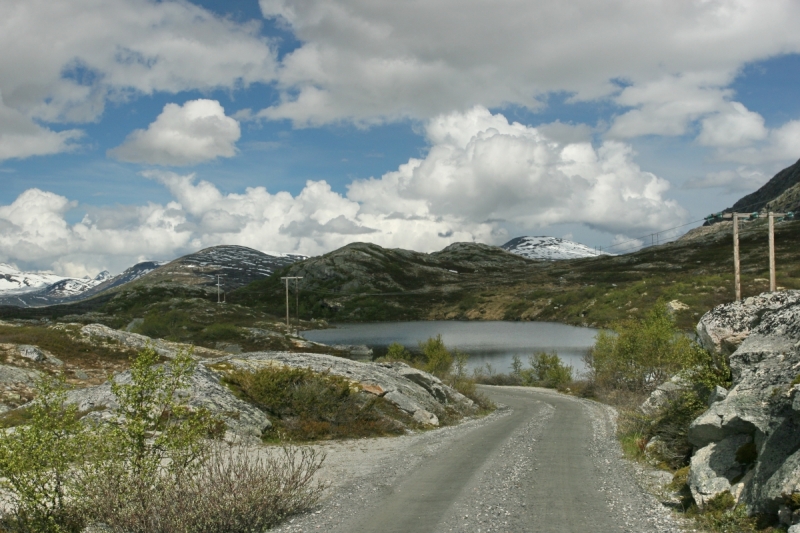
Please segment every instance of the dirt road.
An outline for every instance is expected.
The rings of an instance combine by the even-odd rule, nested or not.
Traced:
[[[320,509],[312,515],[298,518],[278,531],[323,531],[363,533],[438,532],[658,532],[681,531],[664,506],[638,488],[632,466],[622,459],[614,435],[614,412],[606,406],[541,389],[490,387],[484,389],[503,409],[486,419],[396,440],[387,448],[379,449],[381,439],[365,442],[352,449],[330,447],[332,489]]]

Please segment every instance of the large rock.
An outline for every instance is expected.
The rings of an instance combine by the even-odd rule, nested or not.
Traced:
[[[189,407],[206,408],[223,420],[231,437],[249,440],[256,440],[271,424],[265,413],[256,407],[236,397],[221,381],[223,375],[233,369],[253,370],[276,365],[310,369],[317,372],[342,376],[351,381],[360,394],[376,395],[384,398],[423,425],[438,426],[440,417],[450,411],[465,415],[475,413],[476,407],[472,401],[446,385],[434,376],[401,363],[364,363],[328,355],[305,353],[279,352],[254,352],[200,360],[187,388],[183,393]],[[79,411],[90,412],[90,417],[101,420],[110,420],[117,405],[116,398],[111,391],[111,386],[108,382],[98,386],[69,391],[67,401],[77,404]],[[115,375],[114,380],[120,383],[131,383],[130,371]],[[107,329],[94,328],[104,335],[108,333]],[[164,349],[173,350],[174,346],[160,345]],[[144,337],[142,346],[147,345],[148,338]],[[138,342],[138,338],[123,337]]]
[[[719,306],[705,315],[698,325],[698,333],[708,348],[724,353],[739,341],[739,347],[729,355],[733,384],[727,395],[712,404],[708,410],[691,423],[688,434],[690,442],[699,448],[692,460],[693,469],[697,463],[697,487],[701,487],[707,462],[702,457],[723,442],[735,442],[729,439],[751,438],[755,444],[753,461],[741,487],[741,499],[747,506],[749,512],[775,514],[786,497],[800,492],[800,409],[800,386],[793,384],[800,376],[800,291],[786,291],[749,298],[744,302]],[[731,479],[724,474],[711,484],[723,485],[719,478]]]
[[[707,501],[721,493],[730,490],[733,482],[743,477],[747,465],[737,461],[737,453],[744,446],[751,442],[751,437],[747,435],[735,435],[724,439],[716,443],[712,443],[696,452],[691,459],[691,465],[688,483],[693,497],[698,506],[702,509]]]
[[[729,355],[733,353],[749,335],[752,329],[758,326],[764,313],[797,304],[800,299],[800,291],[785,291],[781,292],[766,293],[756,296],[747,298],[740,302],[720,305],[703,315],[696,327],[699,342],[709,351]]]
[[[670,403],[671,401],[675,400],[678,396],[688,385],[683,379],[676,375],[669,380],[657,386],[644,402],[639,406],[639,410],[646,415],[651,416],[655,414]]]
[[[475,409],[474,402],[441,382],[438,378],[427,373],[413,368],[402,362],[382,363],[365,363],[323,354],[279,352],[254,352],[205,362],[211,369],[223,363],[227,363],[237,368],[255,370],[266,366],[278,364],[299,368],[308,368],[316,372],[326,372],[344,377],[363,386],[380,388],[381,396],[412,416],[420,409],[440,416],[446,408],[450,407],[463,414],[473,413]]]

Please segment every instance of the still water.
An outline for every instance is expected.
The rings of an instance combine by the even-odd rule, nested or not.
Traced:
[[[546,322],[464,321],[419,321],[354,324],[341,324],[332,329],[306,331],[301,334],[309,340],[329,344],[365,344],[380,354],[390,343],[397,342],[415,351],[421,342],[440,333],[447,348],[460,350],[470,355],[469,369],[483,366],[488,363],[497,372],[510,372],[513,355],[518,355],[527,367],[528,356],[540,352],[555,352],[567,364],[572,365],[577,373],[583,372],[584,366],[582,358],[593,344],[598,330]]]

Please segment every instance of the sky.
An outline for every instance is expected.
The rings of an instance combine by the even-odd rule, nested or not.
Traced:
[[[93,276],[106,269],[115,274],[142,260],[168,260],[217,244],[238,244],[264,251],[318,255],[358,240],[430,253],[460,240],[498,245],[521,235],[550,235],[617,252],[674,237],[695,226],[706,215],[724,209],[800,158],[800,32],[800,3],[795,0],[524,0],[58,0],[3,0],[0,9],[0,262],[73,277]]]

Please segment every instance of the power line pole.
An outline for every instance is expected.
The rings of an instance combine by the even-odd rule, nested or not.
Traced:
[[[738,213],[733,213],[733,229],[734,251],[734,272],[735,294],[735,301],[741,301],[740,271],[739,242],[738,228],[739,224],[738,219]]]
[[[217,285],[218,289],[218,304],[221,303],[220,298],[220,293],[221,287],[220,280],[220,276],[218,273],[218,281]]]
[[[770,292],[775,292],[777,288],[776,281],[775,254],[774,231],[774,213],[769,211],[769,256],[770,278],[769,277],[770,285]]]
[[[289,279],[295,279],[296,292],[297,294],[297,280],[304,278],[300,277],[282,277],[281,279],[285,280],[286,294],[286,324],[288,329],[290,325],[290,321],[289,316],[290,316],[289,303]],[[299,294],[298,292],[297,300],[299,308]],[[299,309],[298,312],[298,322],[299,320]]]

